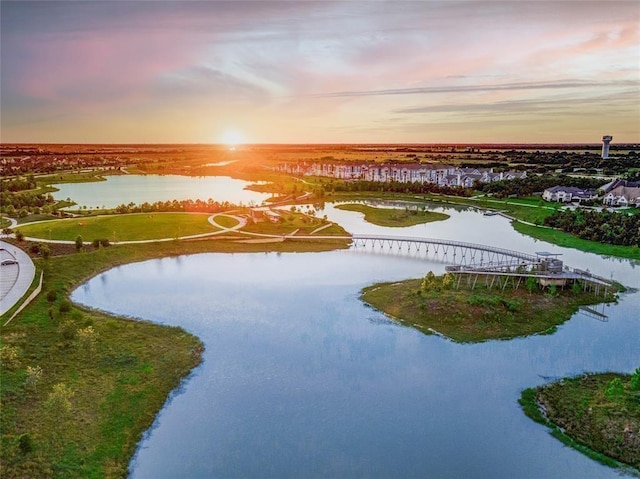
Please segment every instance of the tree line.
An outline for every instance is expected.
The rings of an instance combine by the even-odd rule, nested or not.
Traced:
[[[525,178],[519,178],[488,183],[480,183],[476,185],[479,190],[488,194],[492,194],[496,197],[501,198],[512,196],[528,196],[538,192],[542,192],[546,189],[557,185],[582,188],[583,189],[596,189],[602,186],[605,182],[601,179],[575,177],[571,177],[566,175],[547,175],[537,176],[533,175]]]
[[[608,244],[640,247],[640,214],[630,215],[620,212],[606,211],[599,212],[592,210],[576,209],[574,210],[558,210],[544,220],[545,225],[556,228],[584,239]]]
[[[466,197],[470,197],[474,191],[470,188],[448,186],[442,186],[432,183],[406,183],[394,181],[386,182],[366,181],[360,180],[358,181],[341,181],[337,182],[331,181],[324,189],[333,192],[388,192],[401,193],[424,194],[433,193],[456,196]]]
[[[115,208],[115,212],[119,214],[135,213],[162,212],[208,212],[213,213],[228,210],[239,206],[227,201],[221,202],[215,201],[211,198],[206,201],[200,200],[177,200],[159,201],[152,203],[145,202],[141,204],[136,204],[132,202],[120,205]]]

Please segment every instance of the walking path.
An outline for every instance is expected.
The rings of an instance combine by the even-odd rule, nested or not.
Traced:
[[[219,231],[178,237],[141,240],[119,241],[110,243],[115,245],[153,243],[156,242],[164,242],[177,240],[195,239],[218,235],[238,230],[246,226],[247,219],[243,217],[221,213],[217,213],[208,217],[208,222],[213,226],[220,229]],[[42,238],[28,237],[25,236],[24,239],[30,241],[42,243],[63,244],[75,244],[75,241],[67,240],[54,240]],[[214,219],[219,216],[226,216],[234,219],[239,223],[230,227],[226,227],[218,224]],[[85,240],[84,244],[90,245],[92,243]],[[59,221],[57,220],[47,220],[50,221]],[[25,223],[24,225],[32,223]],[[12,225],[12,228],[16,226]]]
[[[4,314],[16,304],[24,295],[28,290],[35,276],[35,266],[28,254],[16,247],[0,240],[0,315]]]

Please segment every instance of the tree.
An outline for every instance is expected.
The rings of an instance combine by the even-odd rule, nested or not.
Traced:
[[[442,285],[444,289],[450,289],[455,283],[455,279],[454,275],[450,273],[446,273],[442,279]]]
[[[20,230],[16,230],[15,234],[16,240],[20,242],[24,241],[24,235],[22,231]]]
[[[40,254],[42,255],[43,259],[48,260],[50,257],[51,251],[49,246],[45,244],[41,244],[40,247]]]
[[[83,247],[83,240],[82,236],[78,235],[75,240],[75,245],[76,251],[80,251]]]
[[[421,286],[421,291],[425,292],[429,290],[434,289],[437,285],[437,278],[433,272],[429,271],[425,276],[422,281]]]

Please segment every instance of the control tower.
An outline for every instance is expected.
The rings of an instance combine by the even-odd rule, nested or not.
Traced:
[[[603,144],[602,149],[602,153],[601,155],[602,159],[607,159],[609,156],[609,149],[610,141],[611,143],[613,137],[610,135],[606,135],[602,137]]]

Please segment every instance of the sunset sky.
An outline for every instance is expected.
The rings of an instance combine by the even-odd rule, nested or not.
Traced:
[[[411,2],[356,1],[340,2],[253,2],[133,1],[1,2],[1,142],[159,143],[296,143],[599,142],[603,134],[613,134],[615,142],[640,142],[640,2],[595,1]]]

